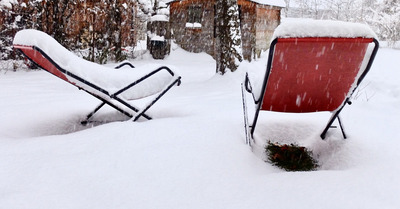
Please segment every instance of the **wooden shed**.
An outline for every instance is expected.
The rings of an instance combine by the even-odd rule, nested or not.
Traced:
[[[213,56],[215,51],[215,0],[173,0],[169,2],[170,10],[170,23],[173,35],[177,43],[184,49],[191,52],[205,52]],[[258,55],[263,51],[269,48],[270,40],[274,30],[280,23],[280,17],[281,9],[286,6],[283,0],[238,0],[240,24],[241,29],[243,58],[250,61],[254,56]]]

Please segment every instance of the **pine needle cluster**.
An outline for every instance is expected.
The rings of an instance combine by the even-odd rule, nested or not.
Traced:
[[[318,167],[318,163],[312,156],[312,152],[303,147],[293,144],[288,145],[286,144],[282,145],[277,143],[268,142],[265,148],[266,153],[268,158],[268,162],[274,165],[287,171],[310,171],[314,170]]]

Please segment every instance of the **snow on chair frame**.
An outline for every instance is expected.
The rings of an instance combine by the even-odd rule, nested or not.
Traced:
[[[254,134],[260,110],[280,112],[297,113],[328,111],[333,114],[320,135],[325,140],[328,129],[332,127],[333,123],[337,118],[344,138],[346,137],[339,114],[346,104],[351,104],[350,98],[370,69],[379,46],[375,33],[367,26],[360,24],[335,21],[311,20],[305,20],[285,23],[276,28],[269,52],[267,67],[260,96],[254,94],[248,74],[246,74],[245,81],[242,85],[242,91],[246,137],[246,141],[251,144]],[[252,95],[256,108],[253,122],[249,125],[247,109],[246,91]]]
[[[80,123],[87,124],[92,116],[102,107],[107,104],[135,121],[142,117],[149,120],[153,118],[144,113],[169,90],[175,85],[180,85],[182,78],[166,66],[158,67],[152,66],[141,69],[136,68],[132,69],[114,69],[81,59],[66,49],[51,37],[43,32],[31,29],[19,31],[15,36],[13,43],[14,47],[35,64],[46,71],[90,94],[103,102],[87,115],[86,119]],[[146,105],[140,109],[130,104],[128,100],[133,100],[142,98],[152,96],[152,100]],[[122,63],[120,67],[128,64]],[[150,73],[148,68],[151,68]]]

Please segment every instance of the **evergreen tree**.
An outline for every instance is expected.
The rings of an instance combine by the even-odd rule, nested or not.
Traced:
[[[284,7],[283,9],[285,17],[288,17],[289,10],[290,8],[290,4],[291,0],[284,0],[286,5],[285,9]]]
[[[121,43],[122,35],[121,33],[122,29],[122,15],[124,8],[122,4],[121,0],[110,0],[112,1],[104,2],[106,5],[106,21],[105,26],[106,24],[105,30],[102,36],[102,40],[105,44],[101,48],[97,48],[100,52],[98,60],[101,64],[106,63],[109,58],[110,58],[118,62],[127,58],[122,52],[122,41]]]
[[[110,20],[110,28],[109,32],[108,41],[112,50],[112,55],[116,62],[117,61],[121,61],[125,59],[122,56],[121,31],[121,27],[122,21],[121,12],[122,8],[120,0],[113,0],[111,1],[110,10],[110,16],[109,14]]]
[[[216,22],[215,20],[216,27],[216,49],[215,53],[216,63],[216,72],[223,75],[226,71],[228,67],[232,72],[236,70],[238,66],[237,62],[242,61],[242,57],[239,51],[240,46],[241,42],[240,35],[240,24],[238,6],[236,0],[216,0]]]
[[[28,28],[34,28],[38,26],[36,21],[37,19],[36,1],[27,1],[20,0],[16,1],[11,1],[6,5],[0,5],[0,16],[1,20],[0,29],[0,45],[2,46],[0,49],[0,59],[16,59],[14,52],[13,54],[12,41],[14,36],[17,31]]]
[[[74,2],[67,0],[60,0],[56,1],[48,0],[42,0],[42,5],[40,13],[40,18],[43,20],[41,29],[45,32],[51,36],[56,40],[62,45],[71,50],[75,48],[72,41],[68,39],[67,32],[67,25],[68,21],[71,17],[74,11],[73,6]]]
[[[0,12],[1,16],[0,16],[2,24],[0,24],[0,46],[1,44],[0,51],[0,59],[3,60],[10,59],[12,55],[12,48],[10,47],[12,42],[12,36],[14,32],[14,28],[13,25],[15,18],[14,19],[13,5],[9,4],[11,5],[4,6],[0,5]]]

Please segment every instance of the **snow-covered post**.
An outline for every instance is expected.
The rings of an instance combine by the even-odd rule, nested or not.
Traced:
[[[170,36],[171,36],[169,20],[167,16],[165,15],[159,14],[161,15],[156,15],[152,16],[147,26],[147,48],[150,52],[152,55],[154,59],[164,59],[164,58],[170,51]]]

